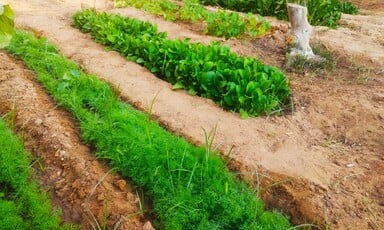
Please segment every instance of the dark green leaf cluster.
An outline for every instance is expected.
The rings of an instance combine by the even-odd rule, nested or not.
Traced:
[[[83,139],[94,147],[99,158],[107,159],[122,175],[129,178],[137,185],[143,188],[153,202],[154,210],[158,218],[157,229],[187,230],[204,229],[269,229],[273,230],[288,229],[290,225],[286,218],[281,213],[265,211],[262,203],[251,189],[235,178],[215,152],[209,148],[195,147],[179,137],[175,137],[163,129],[155,122],[150,121],[146,115],[121,102],[108,85],[94,77],[81,72],[74,63],[57,54],[56,50],[43,39],[36,39],[29,34],[18,32],[14,37],[8,49],[23,59],[27,66],[36,72],[38,79],[60,104],[69,109],[80,122]]]
[[[347,1],[342,1],[341,4],[340,8],[342,13],[349,14],[356,14],[358,11],[358,7],[351,2]]]
[[[36,182],[31,181],[30,156],[24,149],[17,137],[11,133],[4,120],[0,119],[0,207],[0,217],[1,229],[8,229],[12,230],[17,229],[59,229],[61,220],[57,211],[52,209],[47,195],[39,189]]]
[[[211,99],[224,108],[231,111],[240,112],[244,115],[256,116],[263,112],[268,113],[280,111],[290,94],[290,90],[285,75],[276,68],[265,65],[253,58],[247,57],[241,57],[230,51],[228,47],[215,43],[207,46],[200,43],[191,43],[187,40],[168,40],[165,33],[158,33],[156,27],[146,22],[141,22],[135,19],[126,18],[116,15],[108,15],[104,13],[97,13],[91,9],[76,13],[73,17],[76,27],[83,31],[90,32],[95,40],[119,52],[130,59],[142,65],[159,77],[175,85],[175,88],[183,88],[192,94],[196,94]]]
[[[249,12],[259,14],[265,16],[274,16],[280,19],[287,20],[288,16],[286,4],[288,1],[284,0],[213,0],[199,0],[202,4],[215,6],[218,5],[224,8],[242,12]],[[309,22],[313,25],[319,25],[324,26],[335,27],[338,21],[341,17],[341,13],[346,13],[353,14],[357,12],[357,7],[348,1],[332,0],[309,0],[305,1],[308,9],[308,18]]]

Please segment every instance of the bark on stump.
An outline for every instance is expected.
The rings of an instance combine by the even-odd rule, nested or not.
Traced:
[[[291,47],[287,56],[287,65],[290,66],[298,59],[302,59],[306,60],[311,63],[318,63],[322,62],[322,58],[319,56],[314,54],[311,47],[309,43],[312,32],[312,27],[309,23],[307,17],[307,8],[303,6],[296,4],[291,3],[287,3],[288,15],[291,26],[291,31],[289,36],[288,43]]]

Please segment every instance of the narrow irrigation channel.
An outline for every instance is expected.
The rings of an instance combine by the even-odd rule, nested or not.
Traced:
[[[5,53],[1,51],[0,56],[0,115],[8,114],[14,119],[15,129],[19,136],[23,138],[25,146],[33,155],[35,170],[41,180],[43,186],[50,192],[53,204],[61,209],[63,221],[67,223],[80,224],[83,229],[105,228],[110,229],[152,229],[151,223],[145,220],[143,214],[143,209],[140,209],[140,194],[131,186],[111,169],[93,156],[89,147],[81,143],[76,123],[68,113],[59,108],[55,102],[48,96],[40,85],[36,83],[34,74],[30,71],[19,61]]]

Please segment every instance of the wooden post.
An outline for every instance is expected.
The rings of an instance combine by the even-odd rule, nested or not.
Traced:
[[[321,61],[321,58],[313,53],[312,49],[309,43],[312,32],[312,27],[309,23],[307,17],[307,8],[303,6],[296,4],[291,3],[287,3],[288,15],[291,26],[291,31],[289,36],[288,43],[291,47],[288,54],[288,66],[292,64],[298,57],[308,60],[317,62]]]

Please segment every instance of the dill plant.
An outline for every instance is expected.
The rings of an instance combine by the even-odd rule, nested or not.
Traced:
[[[22,144],[7,126],[4,120],[0,118],[0,208],[0,217],[1,229],[54,229],[69,228],[69,226],[61,226],[60,214],[58,210],[52,208],[47,195],[40,189],[35,181],[31,180],[30,155],[24,149]]]

